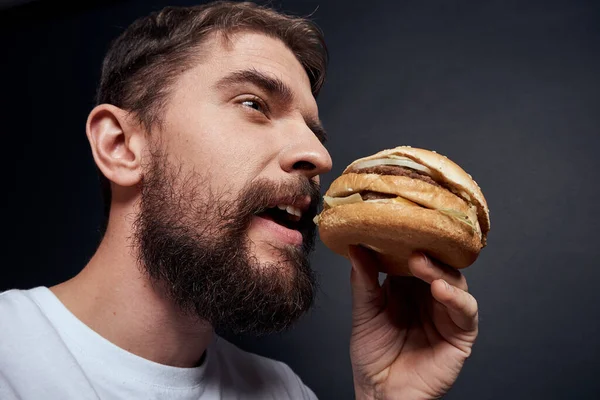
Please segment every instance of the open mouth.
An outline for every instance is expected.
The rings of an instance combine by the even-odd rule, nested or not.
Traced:
[[[301,227],[300,222],[302,219],[303,212],[298,208],[291,205],[281,204],[274,207],[269,208],[262,212],[256,215],[258,216],[272,221],[289,229],[296,230],[300,230]]]

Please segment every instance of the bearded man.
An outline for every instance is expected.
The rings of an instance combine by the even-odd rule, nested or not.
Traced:
[[[106,203],[106,225],[99,248],[79,274],[57,286],[7,290],[0,297],[0,399],[315,399],[315,395],[286,364],[243,351],[219,336],[216,331],[262,335],[287,329],[314,304],[315,278],[307,259],[316,236],[313,220],[319,204],[319,175],[331,170],[332,160],[324,145],[325,132],[319,119],[316,98],[325,80],[327,52],[322,34],[312,22],[249,3],[217,2],[195,7],[169,8],[134,21],[112,44],[104,60],[96,107],[90,113],[85,127],[91,151],[102,178]],[[379,283],[375,259],[363,248],[352,248],[353,324],[350,349],[356,398],[416,399],[439,398],[454,383],[477,337],[477,302],[467,291],[465,277],[418,254],[408,263],[413,277]]]

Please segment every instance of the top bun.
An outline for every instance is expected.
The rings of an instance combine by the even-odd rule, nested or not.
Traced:
[[[391,155],[405,157],[429,168],[437,176],[431,176],[438,182],[443,183],[452,190],[455,194],[476,207],[478,220],[480,225],[484,240],[490,229],[489,209],[486,201],[480,188],[473,178],[458,165],[445,156],[432,151],[408,146],[400,146],[395,148],[383,150],[370,156],[361,158],[354,161],[343,171],[343,175],[358,163],[363,161],[384,158]]]

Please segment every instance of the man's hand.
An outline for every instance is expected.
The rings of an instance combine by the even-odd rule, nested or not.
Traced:
[[[423,255],[414,255],[409,261],[408,267],[413,277],[388,276],[383,285],[379,285],[377,264],[372,251],[354,245],[349,251],[352,264],[351,280],[353,296],[353,324],[350,348],[356,395],[357,399],[437,399],[448,391],[457,378],[465,361],[469,356],[478,333],[478,306],[474,297],[468,293],[466,280],[459,271],[433,262]]]

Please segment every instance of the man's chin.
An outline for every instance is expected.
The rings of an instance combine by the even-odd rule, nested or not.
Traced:
[[[247,309],[242,313],[236,313],[236,322],[226,321],[225,326],[221,326],[216,330],[239,334],[249,334],[257,336],[280,333],[288,329],[312,307],[316,292],[316,283],[314,274],[302,247],[287,245],[275,245],[271,243],[262,241],[251,245],[248,254],[248,273],[244,290],[240,293],[254,293],[242,307]]]
[[[263,240],[259,241],[252,241],[250,248],[250,256],[253,260],[254,266],[263,269],[271,269],[279,273],[283,273],[287,271],[292,272],[297,271],[299,263],[307,263],[304,255],[302,246],[278,243]]]

